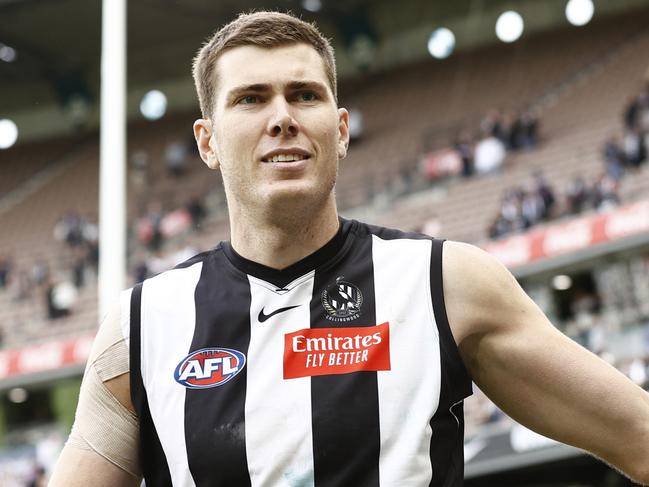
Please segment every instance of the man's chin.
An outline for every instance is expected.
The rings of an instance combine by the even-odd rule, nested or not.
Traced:
[[[294,181],[283,181],[275,182],[265,187],[261,198],[268,206],[273,207],[290,205],[292,207],[299,208],[305,205],[310,206],[326,200],[331,193],[331,189],[321,185],[313,185],[306,181]]]

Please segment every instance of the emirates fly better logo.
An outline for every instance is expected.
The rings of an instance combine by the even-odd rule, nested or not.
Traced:
[[[362,371],[369,371],[390,370],[390,333],[389,322],[380,325],[365,327],[335,328],[307,328],[285,335],[284,362],[284,379],[290,379],[311,376],[341,374]]]

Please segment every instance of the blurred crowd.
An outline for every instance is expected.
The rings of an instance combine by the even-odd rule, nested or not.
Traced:
[[[479,123],[478,135],[474,135],[469,129],[465,128],[460,129],[451,146],[443,149],[423,154],[419,166],[420,174],[432,182],[452,176],[458,176],[469,177],[500,173],[504,170],[507,154],[514,152],[534,149],[539,143],[540,120],[536,109],[528,109],[517,113],[491,109],[486,114]]]
[[[483,118],[480,123],[479,137],[474,137],[466,130],[462,130],[452,146],[461,160],[461,174],[466,177],[496,173],[502,172],[507,153],[522,150],[528,150],[537,146],[539,141],[539,117],[535,110],[529,109],[516,114],[512,112],[504,112],[493,108]]]
[[[502,194],[499,211],[488,227],[488,234],[491,239],[496,239],[527,230],[540,223],[568,215],[576,215],[582,212],[593,210],[602,211],[620,204],[619,187],[619,181],[604,173],[593,181],[589,181],[578,175],[574,176],[565,189],[557,195],[553,187],[541,171],[532,175],[532,181],[526,186],[521,186],[508,189]]]
[[[61,244],[61,248],[57,251],[56,268],[51,268],[51,259],[40,256],[27,263],[16,264],[13,255],[9,253],[0,257],[0,292],[8,294],[8,300],[16,306],[24,305],[31,311],[14,318],[19,321],[2,325],[21,330],[24,324],[19,320],[39,321],[43,318],[55,320],[69,315],[79,291],[86,286],[91,276],[96,277],[98,262],[98,228],[95,214],[82,215],[70,210],[58,221],[53,230],[53,238]]]
[[[552,187],[541,173],[534,174],[532,182],[526,187],[510,188],[503,193],[498,213],[488,227],[489,238],[496,239],[526,230],[539,223],[567,215],[573,215],[592,210],[602,211],[620,204],[619,186],[626,174],[640,168],[647,160],[647,146],[649,135],[649,82],[640,93],[632,98],[624,110],[623,121],[624,130],[622,143],[616,134],[608,138],[602,146],[602,157],[604,164],[601,174],[593,180],[589,180],[580,175],[575,175],[561,194],[556,195]],[[461,145],[455,144],[459,154],[472,154],[468,149],[463,149]]]
[[[71,315],[85,286],[96,283],[99,260],[99,234],[96,214],[83,214],[70,210],[63,215],[53,227],[52,234],[58,245],[50,246],[30,262],[17,263],[13,252],[0,253],[0,291],[15,307],[24,311],[4,315],[0,327],[0,347],[3,343],[3,330],[10,326],[26,336],[30,333],[25,325],[29,322],[54,321]],[[186,199],[186,204],[178,206],[152,197],[129,226],[129,258],[131,273],[130,282],[137,282],[170,268],[196,253],[196,249],[183,243],[185,238],[200,231],[208,214],[207,195],[193,194]],[[181,178],[184,174],[184,162],[180,164],[179,159],[185,160],[187,148],[174,141],[166,152],[168,160],[166,164],[169,178]],[[142,170],[149,162],[142,163],[148,158],[145,151],[139,151],[130,159],[140,161],[130,168],[130,176]]]

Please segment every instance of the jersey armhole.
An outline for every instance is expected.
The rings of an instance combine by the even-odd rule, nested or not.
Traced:
[[[431,295],[435,319],[439,335],[440,345],[440,356],[442,379],[442,388],[440,400],[440,405],[449,408],[472,394],[472,381],[459,352],[457,344],[453,336],[446,311],[444,296],[442,261],[444,240],[433,239],[432,244],[430,272]]]
[[[129,349],[130,389],[131,399],[133,406],[138,414],[141,414],[144,403],[144,387],[141,372],[141,304],[142,282],[133,287],[130,298],[129,329]]]

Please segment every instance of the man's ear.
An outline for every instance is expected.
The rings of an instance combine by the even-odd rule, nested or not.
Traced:
[[[212,122],[208,119],[199,119],[194,122],[193,127],[194,135],[198,149],[201,158],[210,169],[218,169],[219,163],[215,149],[213,138]]]
[[[338,109],[339,122],[338,139],[337,150],[339,158],[342,159],[346,157],[347,151],[349,144],[349,114],[347,110],[343,108]]]

